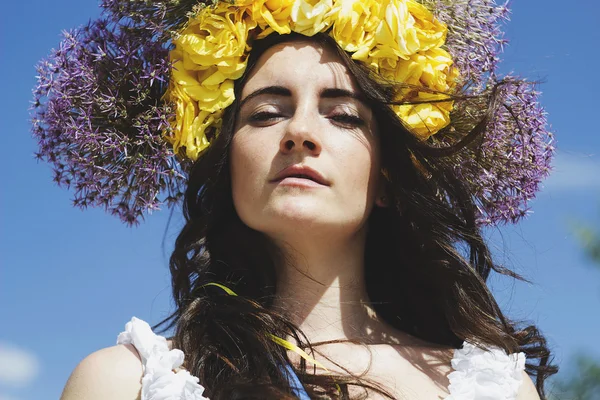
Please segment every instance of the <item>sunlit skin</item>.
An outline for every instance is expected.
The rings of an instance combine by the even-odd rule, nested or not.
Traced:
[[[346,337],[359,334],[341,327],[331,328],[331,320],[361,326],[367,316],[364,305],[368,303],[362,277],[367,218],[383,192],[380,168],[377,129],[372,111],[361,98],[361,93],[344,65],[334,52],[311,42],[296,41],[273,46],[261,56],[242,90],[239,115],[231,147],[230,157],[234,206],[242,221],[250,227],[267,235],[284,253],[290,262],[278,268],[278,293],[288,310],[299,310],[296,321],[301,325],[305,322],[324,336]],[[319,172],[326,184],[320,184],[304,179],[290,179],[273,182],[280,172],[291,165],[306,165]],[[341,297],[362,312],[351,312],[356,321],[342,317],[339,305]],[[336,315],[322,315],[322,306],[337,308]],[[308,298],[297,298],[300,291]],[[305,273],[316,280],[306,279]],[[322,329],[326,323],[330,329]]]
[[[361,231],[374,204],[379,176],[378,144],[375,123],[371,110],[357,97],[361,94],[343,64],[329,51],[304,42],[275,45],[262,56],[242,91],[240,112],[231,150],[232,183],[234,203],[241,219],[249,226],[267,234],[274,239],[294,242],[298,235],[310,234],[320,236],[352,236]],[[270,182],[282,169],[295,164],[306,165],[319,172],[328,182],[329,186],[318,185],[313,182]]]

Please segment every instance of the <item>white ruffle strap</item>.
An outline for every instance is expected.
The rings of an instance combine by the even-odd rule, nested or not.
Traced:
[[[492,348],[488,351],[465,341],[462,349],[456,349],[452,361],[453,371],[447,376],[450,382],[449,389],[450,395],[444,400],[515,400],[523,378],[523,372],[525,368],[525,354],[521,352],[508,355],[500,348]]]
[[[525,353],[519,353],[508,355],[499,348],[492,348],[488,351],[465,341],[462,349],[455,349],[452,361],[453,372],[448,375],[450,383],[448,388],[450,395],[444,400],[515,400],[522,382],[525,365]],[[144,371],[141,400],[209,400],[203,395],[204,387],[199,384],[199,380],[181,367],[184,360],[183,352],[177,349],[169,350],[167,341],[164,337],[154,334],[147,323],[134,317],[126,326],[126,330],[118,335],[117,344],[133,344],[141,357]]]
[[[155,334],[146,322],[134,317],[126,324],[125,331],[118,335],[117,344],[133,344],[141,356],[144,372],[142,380],[142,387],[141,400],[209,400],[202,396],[205,388],[199,384],[199,379],[193,376],[186,370],[177,370],[183,365],[184,355],[182,351],[177,349],[169,350],[167,340],[163,337]]]

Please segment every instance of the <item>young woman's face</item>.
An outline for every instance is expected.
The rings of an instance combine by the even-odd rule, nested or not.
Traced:
[[[237,212],[243,222],[254,229],[276,238],[309,231],[314,234],[340,232],[352,235],[362,229],[378,194],[380,169],[375,121],[371,110],[361,99],[361,93],[346,67],[333,51],[310,42],[290,42],[276,45],[267,50],[259,59],[242,90],[239,113],[230,153],[233,201]]]

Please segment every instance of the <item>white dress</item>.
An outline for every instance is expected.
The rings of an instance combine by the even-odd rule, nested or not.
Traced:
[[[453,370],[448,376],[450,384],[448,388],[450,394],[444,400],[515,400],[523,378],[523,371],[525,367],[525,353],[506,355],[502,349],[483,350],[465,341],[463,347],[455,350],[451,363]],[[204,387],[199,384],[199,380],[181,367],[184,360],[183,351],[176,349],[169,350],[166,338],[153,333],[147,322],[134,317],[126,324],[125,331],[118,336],[117,344],[132,344],[140,355],[143,366],[141,400],[209,400],[203,396]]]

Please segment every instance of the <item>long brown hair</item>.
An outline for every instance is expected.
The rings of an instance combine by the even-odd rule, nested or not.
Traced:
[[[275,44],[292,40],[313,41],[336,51],[353,76],[375,114],[381,143],[381,162],[386,171],[388,194],[392,200],[390,207],[374,209],[370,215],[365,258],[365,269],[367,292],[379,317],[395,328],[434,344],[459,348],[466,339],[483,347],[496,345],[508,353],[524,352],[527,357],[526,371],[535,376],[538,393],[544,399],[544,380],[558,369],[550,363],[550,352],[542,335],[534,325],[520,327],[503,314],[485,282],[492,271],[522,279],[511,271],[495,264],[476,222],[476,207],[470,193],[454,172],[452,155],[473,144],[471,139],[481,134],[495,106],[493,94],[486,99],[487,109],[482,115],[482,122],[452,148],[442,151],[419,140],[406,129],[388,105],[394,102],[399,89],[376,76],[366,66],[354,61],[325,33],[311,37],[273,34],[253,44],[245,76],[235,82],[237,100],[247,76],[262,53]],[[270,335],[294,337],[300,347],[311,348],[309,341],[287,317],[271,308],[276,289],[275,268],[265,236],[247,227],[239,218],[233,206],[229,165],[229,149],[238,112],[238,100],[225,111],[221,132],[191,169],[184,204],[186,223],[178,237],[170,261],[175,311],[162,325],[176,328],[173,345],[186,353],[186,366],[207,389],[206,395],[212,399],[271,399],[294,398],[284,366],[291,365],[285,349],[271,340]],[[311,397],[348,398],[348,385],[359,385],[385,394],[385,390],[353,376],[314,375],[302,363],[296,371]],[[230,296],[210,282],[222,284],[234,290],[239,296]]]

